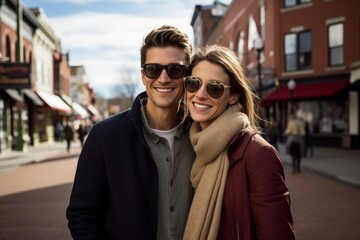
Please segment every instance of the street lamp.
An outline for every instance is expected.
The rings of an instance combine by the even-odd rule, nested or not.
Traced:
[[[290,114],[294,113],[293,112],[293,98],[294,92],[296,85],[296,83],[294,79],[290,79],[287,84],[288,88],[290,92]]]
[[[261,57],[261,53],[263,50],[263,40],[259,37],[255,39],[254,44],[254,48],[256,49],[257,53],[257,63],[258,81],[258,95],[260,99],[260,102],[262,99],[262,83],[261,74],[262,76],[261,67],[260,59]]]

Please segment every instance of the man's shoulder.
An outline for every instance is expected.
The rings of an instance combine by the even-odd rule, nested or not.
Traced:
[[[130,109],[125,111],[124,111],[111,116],[104,119],[95,124],[94,127],[102,129],[107,128],[114,126],[126,124],[126,122],[130,120],[129,113]]]

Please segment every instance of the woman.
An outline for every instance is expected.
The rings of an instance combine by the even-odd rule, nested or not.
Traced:
[[[184,78],[187,108],[194,122],[191,127],[190,138],[196,154],[196,159],[191,170],[191,181],[196,191],[191,207],[185,232],[183,239],[295,239],[290,205],[289,193],[284,178],[283,167],[278,152],[259,135],[259,131],[256,124],[257,116],[254,109],[253,94],[243,74],[241,65],[235,54],[229,49],[214,45],[198,50],[193,57],[190,65],[191,75]]]
[[[287,154],[291,155],[292,161],[293,173],[300,173],[301,171],[300,167],[301,163],[301,158],[304,153],[304,138],[303,140],[305,133],[304,128],[302,122],[296,115],[297,114],[292,114],[289,119],[286,130],[285,131],[285,135],[287,135],[286,148]]]

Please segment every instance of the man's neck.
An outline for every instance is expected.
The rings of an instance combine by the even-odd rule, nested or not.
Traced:
[[[156,108],[151,107],[151,105],[147,104],[143,107],[145,107],[146,117],[150,128],[161,130],[169,130],[175,127],[179,124],[180,118],[178,114],[178,108],[172,107],[174,108],[160,108],[156,107]]]

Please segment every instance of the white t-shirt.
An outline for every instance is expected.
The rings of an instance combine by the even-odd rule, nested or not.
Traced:
[[[154,133],[163,138],[167,139],[172,155],[173,160],[174,158],[174,138],[177,131],[177,129],[179,126],[179,125],[174,128],[169,130],[162,130],[154,129],[150,128]]]

